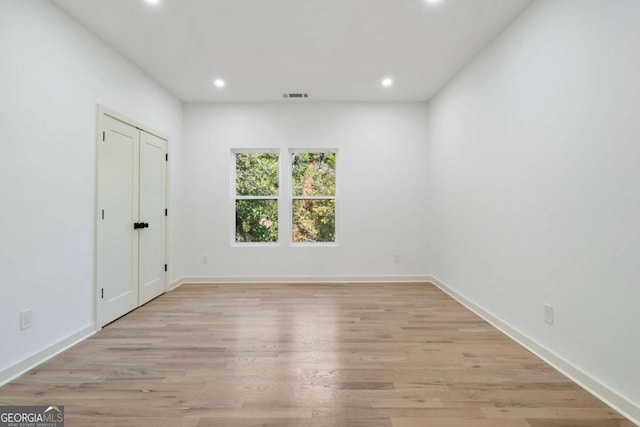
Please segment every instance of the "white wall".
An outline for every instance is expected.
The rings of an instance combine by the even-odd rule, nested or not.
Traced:
[[[429,270],[444,283],[622,395],[640,407],[640,174],[640,3],[636,0],[550,0],[536,2],[431,102],[429,117],[430,247]],[[543,302],[555,307],[555,325],[543,323]]]
[[[223,278],[279,276],[393,276],[424,275],[426,198],[426,104],[359,104],[337,103],[295,104],[289,104],[189,105],[185,107],[185,169],[184,183],[185,223],[184,270],[188,276]],[[230,153],[232,148],[280,148],[286,157],[288,148],[306,148],[338,148],[338,247],[293,247],[285,241],[278,247],[263,248],[231,247]],[[203,265],[200,258],[204,254],[209,255],[209,264]],[[400,263],[394,263],[394,254],[400,254]]]
[[[48,1],[1,1],[0,5],[0,201],[0,286],[2,293],[0,300],[0,371],[92,324],[94,320],[94,261],[97,107],[98,103],[167,134],[170,138],[170,152],[176,161],[170,162],[171,186],[171,211],[177,213],[177,200],[182,128],[182,104]],[[33,308],[33,328],[19,331],[19,311]],[[177,215],[171,219],[170,232],[174,238],[177,233]],[[179,268],[171,271],[174,278],[181,274]],[[171,258],[180,263],[175,249]]]

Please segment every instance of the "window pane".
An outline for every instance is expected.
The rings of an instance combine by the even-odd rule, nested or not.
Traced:
[[[293,196],[331,196],[335,195],[335,171],[336,153],[292,153],[292,174]]]
[[[293,231],[293,242],[335,242],[335,200],[319,200],[297,199],[293,201]]]
[[[270,199],[266,200],[257,200],[236,200],[236,242],[278,242],[278,201]]]
[[[279,191],[279,174],[278,153],[236,153],[236,194],[242,196],[277,196]]]

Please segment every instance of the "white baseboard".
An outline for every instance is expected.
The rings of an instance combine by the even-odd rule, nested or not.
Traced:
[[[527,336],[509,324],[470,300],[435,277],[431,276],[426,280],[432,283],[450,296],[540,358],[612,408],[640,427],[640,407],[624,396],[618,393],[550,350]]]
[[[94,324],[90,324],[74,333],[31,356],[5,369],[0,372],[0,387],[48,360],[60,353],[89,337],[93,335],[96,331]]]
[[[170,283],[167,288],[166,292],[169,292],[174,290],[181,286],[184,282],[183,283],[183,278],[180,278],[175,281]]]
[[[307,283],[311,284],[328,283],[424,283],[429,281],[430,276],[426,275],[390,275],[386,276],[244,276],[222,277],[185,277],[173,282],[170,286],[170,291],[184,284],[268,284],[272,283],[293,284],[298,284]]]

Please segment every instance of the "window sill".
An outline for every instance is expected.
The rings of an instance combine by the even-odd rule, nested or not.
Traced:
[[[292,242],[290,247],[339,247],[338,243],[334,242],[306,242],[296,243]]]
[[[234,242],[229,245],[233,248],[271,248],[283,246],[279,243],[270,243],[250,242],[242,243]]]

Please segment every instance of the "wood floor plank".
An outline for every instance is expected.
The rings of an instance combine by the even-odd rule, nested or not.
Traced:
[[[631,426],[631,423],[430,284],[322,284],[186,285],[166,294],[104,328],[100,332],[0,389],[0,404],[40,405],[63,404],[69,426],[204,427],[289,427],[423,427],[484,427]]]

